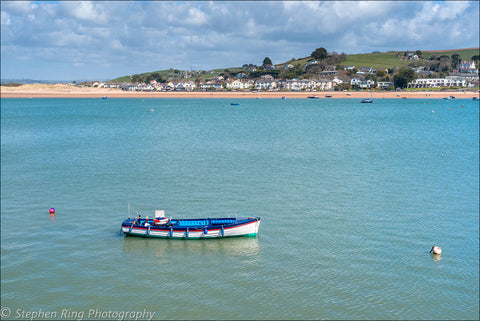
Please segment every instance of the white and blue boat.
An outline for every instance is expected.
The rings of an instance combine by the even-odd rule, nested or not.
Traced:
[[[122,232],[127,235],[134,236],[179,239],[204,239],[229,237],[250,236],[254,237],[258,235],[259,227],[261,221],[260,217],[227,218],[211,218],[189,219],[171,219],[166,218],[163,210],[156,210],[154,219],[142,218],[140,216],[124,220],[122,224]]]
[[[369,98],[361,100],[361,103],[373,103],[373,100],[371,99],[367,99]]]

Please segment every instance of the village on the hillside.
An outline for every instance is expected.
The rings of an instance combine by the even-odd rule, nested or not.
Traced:
[[[244,65],[241,70],[234,73],[227,70],[223,73],[216,71],[178,71],[178,75],[167,80],[160,77],[142,80],[141,77],[131,76],[130,82],[93,82],[86,85],[101,88],[120,88],[125,91],[144,91],[148,92],[163,91],[283,91],[327,91],[350,90],[398,90],[407,88],[418,89],[446,88],[453,89],[466,89],[479,87],[479,71],[474,61],[458,61],[456,65],[448,61],[447,56],[438,57],[438,64],[423,64],[414,62],[421,60],[421,51],[405,53],[403,59],[412,61],[411,67],[403,67],[400,71],[392,68],[381,69],[369,67],[357,67],[353,65],[327,65],[320,59],[311,58],[302,66],[302,70],[295,74],[300,74],[315,70],[309,77],[287,78],[285,74],[301,67],[288,63],[281,65],[273,65],[267,56],[262,66],[251,65]],[[407,75],[403,79],[399,76],[402,72]],[[440,74],[444,77],[434,78]],[[211,72],[211,78],[207,74]],[[457,67],[452,69],[451,65]]]

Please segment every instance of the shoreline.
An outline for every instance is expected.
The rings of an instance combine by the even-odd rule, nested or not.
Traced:
[[[364,92],[358,91],[345,91],[289,92],[245,92],[241,91],[219,92],[137,92],[122,91],[121,89],[108,89],[87,87],[83,88],[63,84],[49,85],[36,84],[34,85],[23,85],[16,87],[8,87],[2,86],[0,92],[0,98],[101,98],[105,96],[108,98],[228,98],[232,99],[253,98],[269,98],[280,99],[284,96],[286,99],[307,98],[314,95],[321,99],[351,98],[356,99],[363,99],[367,98],[376,99],[394,98],[398,99],[411,98],[436,99],[441,99],[451,95],[457,98],[464,98],[471,99],[474,97],[479,97],[479,91],[418,91],[414,92],[406,91],[397,92],[381,91]],[[326,95],[332,96],[327,98]]]

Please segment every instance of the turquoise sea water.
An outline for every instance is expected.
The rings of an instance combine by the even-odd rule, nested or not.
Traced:
[[[228,99],[1,99],[1,319],[136,319],[149,319],[157,319],[479,319],[479,103],[471,100],[376,100],[374,104],[360,104],[359,100],[243,99],[234,107]],[[167,216],[190,218],[252,215],[262,217],[259,237],[191,241],[135,238],[119,235],[120,224],[128,215],[128,203],[132,214],[153,215],[156,209],[165,209]],[[442,247],[440,258],[427,253],[434,244]],[[53,206],[58,213],[52,217],[47,212]]]

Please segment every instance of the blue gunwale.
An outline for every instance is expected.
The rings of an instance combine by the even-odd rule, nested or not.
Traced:
[[[158,226],[153,224],[153,219],[148,219],[148,223],[150,224],[150,228],[152,229],[169,231],[171,226],[176,231],[186,231],[187,228],[195,228],[199,230],[206,227],[210,230],[219,230],[223,227],[225,229],[233,228],[245,225],[260,220],[259,216],[252,218],[244,218],[234,219],[236,218],[218,219],[172,219],[169,224],[163,225]],[[122,227],[130,227],[134,221],[138,220],[135,218],[128,218],[122,223]],[[146,219],[140,219],[139,224],[134,224],[135,229],[147,229],[147,227],[144,227]],[[230,223],[225,221],[221,222],[221,220],[230,220]],[[193,224],[187,224],[191,222]]]

